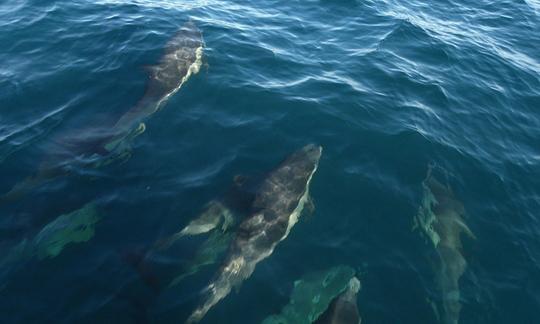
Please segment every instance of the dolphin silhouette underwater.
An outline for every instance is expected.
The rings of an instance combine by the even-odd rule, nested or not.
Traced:
[[[477,239],[464,221],[465,210],[463,204],[458,201],[449,185],[439,182],[433,175],[433,166],[430,166],[426,177],[422,184],[423,190],[422,203],[414,220],[414,228],[419,230],[434,249],[433,262],[437,287],[441,295],[439,303],[433,304],[435,313],[441,323],[446,324],[458,324],[461,310],[461,302],[459,280],[466,270],[467,263],[462,253],[461,233],[466,234],[469,238]]]
[[[360,289],[360,282],[356,276],[356,272],[353,268],[343,265],[339,265],[326,270],[313,272],[306,274],[299,280],[295,281],[289,303],[283,307],[280,313],[272,315],[263,320],[262,324],[360,324],[360,318],[357,306],[357,294]]]
[[[204,267],[215,264],[224,256],[238,226],[239,221],[249,215],[254,197],[253,192],[256,182],[249,182],[244,179],[240,180],[240,176],[235,176],[233,185],[222,195],[212,200],[206,204],[200,213],[179,231],[158,240],[148,247],[137,249],[133,252],[128,252],[125,259],[136,269],[142,280],[151,286],[155,292],[160,292],[163,288],[175,286],[188,277],[197,273]],[[174,253],[180,245],[196,236],[205,236],[204,240],[189,259],[180,262],[178,266],[171,267],[170,261],[165,266],[159,261],[168,255]]]
[[[349,282],[346,290],[337,297],[333,299],[329,307],[319,318],[314,324],[361,324],[361,317],[360,317],[357,305],[357,295],[361,287],[360,281],[354,276]]]
[[[188,21],[167,43],[164,52],[157,65],[149,67],[149,78],[144,96],[136,105],[121,116],[115,124],[110,127],[100,126],[69,134],[52,143],[53,154],[48,154],[36,173],[20,182],[0,198],[0,203],[12,201],[40,186],[56,178],[70,174],[77,167],[100,167],[119,160],[127,160],[131,155],[131,144],[134,138],[143,133],[146,127],[143,121],[158,110],[191,76],[199,72],[202,62],[204,44],[201,32],[192,21]]]
[[[34,236],[24,238],[17,244],[10,248],[3,251],[0,260],[0,291],[6,278],[4,276],[14,272],[20,266],[26,265],[27,262],[33,260],[41,260],[56,258],[70,245],[79,244],[89,241],[94,236],[97,224],[102,218],[102,214],[96,203],[91,202],[78,209],[59,216],[47,224],[38,232]]]
[[[188,318],[187,323],[198,323],[212,307],[228,295],[233,287],[239,287],[243,281],[250,277],[258,263],[271,255],[278,244],[288,236],[292,228],[297,222],[303,210],[309,199],[309,186],[312,178],[317,169],[322,152],[322,147],[310,144],[290,155],[278,168],[271,172],[261,185],[255,196],[252,214],[241,222],[235,235],[229,247],[228,255],[217,274],[205,290],[202,303]]]

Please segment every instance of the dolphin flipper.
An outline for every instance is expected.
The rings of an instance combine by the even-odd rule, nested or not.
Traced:
[[[220,202],[218,201],[211,201],[207,206],[203,212],[195,219],[192,221],[180,232],[181,236],[190,235],[196,235],[206,233],[216,228],[219,224],[223,222],[224,229],[226,229],[232,217],[231,215],[231,211]]]
[[[439,310],[436,304],[432,299],[428,298],[426,298],[426,301],[432,309],[435,316],[437,320],[437,322],[440,322],[441,320],[441,318]]]
[[[205,266],[215,264],[224,255],[228,248],[233,236],[233,232],[222,232],[218,230],[214,230],[210,236],[202,245],[198,250],[194,258],[185,269],[183,273],[177,276],[169,285],[169,287],[175,286],[187,277],[196,273]]]
[[[207,233],[217,228],[221,223],[221,230],[226,231],[229,226],[234,222],[234,217],[232,211],[217,200],[213,200],[208,204],[201,214],[180,231],[163,240],[158,241],[155,246],[159,249],[164,249],[169,247],[184,236],[192,236]]]
[[[462,231],[464,233],[470,238],[474,240],[477,240],[477,238],[476,236],[465,223],[460,220],[456,220],[456,221],[460,227],[460,228]]]

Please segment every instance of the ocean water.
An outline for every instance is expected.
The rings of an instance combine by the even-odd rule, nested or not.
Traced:
[[[84,167],[70,160],[56,161],[71,171],[0,202],[0,307],[3,323],[182,323],[198,305],[201,294],[220,264],[208,265],[175,287],[167,288],[167,280],[193,257],[202,237],[185,238],[164,251],[147,257],[154,243],[182,229],[209,201],[226,195],[240,178],[255,182],[277,167],[286,156],[308,143],[319,143],[324,151],[310,187],[314,208],[305,214],[271,256],[259,263],[252,276],[209,312],[201,323],[259,323],[287,305],[295,281],[310,272],[345,264],[355,269],[362,284],[357,303],[363,323],[439,323],[429,300],[438,298],[432,246],[412,226],[424,193],[422,185],[430,165],[436,166],[440,180],[448,184],[465,210],[463,220],[477,238],[462,237],[463,246],[458,249],[468,263],[459,281],[461,310],[459,323],[539,323],[540,306],[540,3],[536,0],[504,1],[347,0],[293,1],[57,0],[2,0],[0,4],[0,193],[4,194],[29,177],[37,176],[50,156],[62,156],[57,144],[75,137],[86,138],[88,130],[113,122],[142,98],[149,78],[146,67],[157,64],[169,39],[189,20],[203,32],[204,44],[203,66],[155,113],[143,119],[147,129],[130,143],[129,155],[100,167]],[[53,234],[72,225],[78,232],[72,239]]]

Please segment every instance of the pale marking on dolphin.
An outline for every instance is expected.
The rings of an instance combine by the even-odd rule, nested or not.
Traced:
[[[310,183],[314,174],[317,170],[318,166],[318,163],[309,177],[307,182],[306,185],[306,189],[304,194],[301,198],[298,205],[290,216],[288,225],[285,236],[284,236],[282,240],[284,240],[288,235],[293,226],[298,222],[299,218],[304,207],[309,198],[309,191]]]
[[[200,70],[201,65],[202,67],[203,46],[197,48],[195,52],[196,54],[196,58],[194,62],[190,65],[186,74],[182,79],[182,80],[178,87],[175,88],[161,99],[157,102],[156,106],[155,111],[158,111],[163,103],[171,96],[178,92],[182,86],[192,75],[197,74]]]

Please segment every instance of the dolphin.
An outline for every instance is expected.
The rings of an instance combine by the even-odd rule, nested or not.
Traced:
[[[93,129],[83,133],[84,139],[81,135],[62,140],[51,144],[54,153],[41,163],[36,173],[26,178],[12,187],[12,189],[0,197],[0,204],[11,202],[39,187],[51,181],[60,177],[69,175],[75,167],[91,167],[96,168],[104,166],[120,160],[126,161],[131,155],[131,146],[134,138],[138,136],[144,132],[146,128],[144,123],[140,123],[137,127],[123,134],[114,134],[108,131]]]
[[[233,287],[239,288],[240,284],[252,274],[257,264],[271,255],[278,243],[286,238],[295,224],[296,224],[309,197],[309,186],[312,178],[317,169],[322,152],[322,147],[313,144],[309,144],[291,155],[263,181],[255,196],[253,205],[254,211],[251,215],[240,223],[238,230],[229,247],[229,253],[215,278],[206,288],[202,303],[188,318],[187,323],[198,323],[212,307],[228,295]]]
[[[313,324],[361,324],[361,320],[357,306],[357,294],[361,287],[360,282],[355,276],[349,282],[347,290],[334,299],[327,310]]]
[[[62,214],[42,228],[33,238],[23,240],[6,254],[2,264],[9,264],[28,261],[33,258],[40,260],[57,257],[64,249],[69,244],[85,242],[91,239],[95,233],[95,227],[101,218],[95,203],[89,203],[81,208],[66,214]]]
[[[185,82],[193,75],[198,73],[202,64],[203,48],[204,44],[201,31],[197,27],[192,21],[188,21],[165,46],[165,51],[158,64],[147,68],[150,73],[145,93],[141,100],[131,109],[121,116],[114,127],[118,129],[130,128],[139,122],[157,111],[168,98],[178,91]]]
[[[69,134],[52,143],[51,151],[53,152],[40,166],[38,172],[18,183],[0,199],[0,203],[10,202],[38,187],[58,177],[67,175],[73,170],[74,166],[93,167],[100,167],[119,160],[126,161],[131,155],[131,141],[147,129],[142,121],[158,110],[169,97],[178,91],[183,84],[193,75],[199,72],[202,61],[203,49],[204,45],[201,32],[192,21],[188,21],[166,45],[165,51],[158,64],[148,68],[150,74],[145,93],[141,100],[118,119],[114,125],[92,127]]]
[[[474,239],[476,238],[464,221],[465,210],[463,204],[457,199],[449,186],[438,181],[432,174],[432,167],[430,166],[426,179],[422,182],[423,192],[422,203],[414,220],[414,228],[418,228],[435,250],[434,266],[436,283],[441,295],[439,306],[434,308],[435,312],[441,323],[448,324],[455,324],[459,322],[461,307],[459,281],[466,269],[467,263],[462,253],[461,232]]]
[[[320,323],[333,323],[328,321],[335,317],[341,315],[350,314],[350,318],[354,317],[354,311],[353,307],[345,307],[345,302],[356,304],[356,294],[360,287],[359,281],[355,277],[356,271],[351,267],[344,265],[339,265],[328,269],[309,273],[305,275],[300,279],[295,281],[289,303],[283,307],[280,313],[272,315],[263,320],[261,324],[310,324],[315,323],[320,320]],[[332,304],[336,304],[334,311]]]

